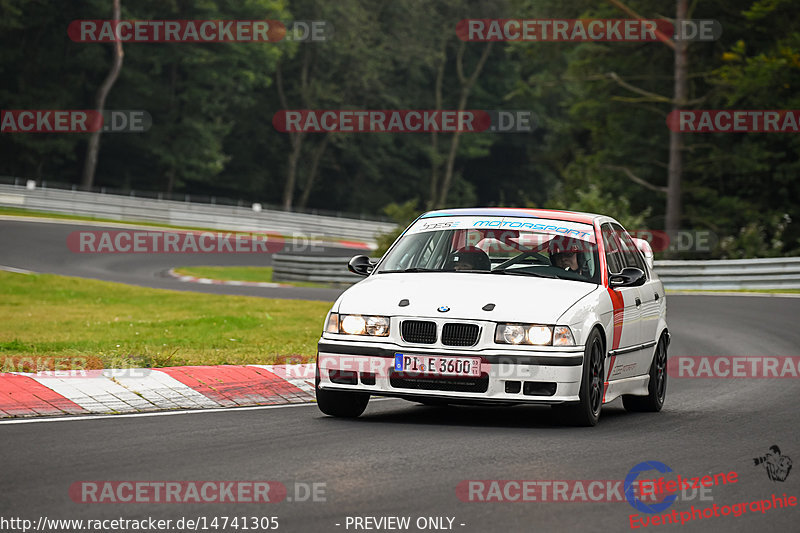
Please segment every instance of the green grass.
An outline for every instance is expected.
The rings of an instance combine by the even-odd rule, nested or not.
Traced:
[[[330,303],[322,302],[202,294],[143,288],[107,282],[44,274],[29,275],[0,272],[0,358],[25,356],[32,357],[99,358],[106,368],[130,366],[149,367],[184,365],[248,364],[271,364],[296,356],[306,361],[316,353],[316,346]]]
[[[177,274],[226,281],[268,282],[272,282],[273,271],[272,267],[243,267],[194,266],[190,267],[182,267],[173,269]],[[307,287],[330,287],[326,284],[307,282],[287,282],[281,281],[280,283],[294,286]]]

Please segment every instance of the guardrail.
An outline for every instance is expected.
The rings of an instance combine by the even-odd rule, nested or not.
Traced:
[[[724,290],[747,289],[800,289],[800,257],[781,258],[726,260],[684,261],[667,260],[655,261],[655,268],[666,289],[679,290]]]
[[[800,288],[800,258],[772,258],[766,259],[683,261],[665,260],[655,261],[655,269],[667,290],[724,290],[747,289],[781,289]],[[277,281],[308,281],[346,285],[360,281],[363,277],[350,273],[347,269],[348,257],[331,257],[295,256],[286,254],[275,254],[274,259],[274,269],[273,278]]]
[[[305,256],[285,254],[274,254],[273,259],[273,281],[297,281],[325,283],[339,285],[351,285],[365,278],[352,273],[347,268],[350,257],[331,257]]]
[[[368,243],[374,245],[377,235],[391,231],[396,227],[392,223],[328,216],[244,207],[174,201],[90,192],[43,188],[28,189],[24,186],[0,184],[0,206],[13,207],[53,213],[68,214],[128,221],[153,222],[177,226],[196,227],[225,230],[276,233],[287,235],[296,234],[311,237],[337,238]]]

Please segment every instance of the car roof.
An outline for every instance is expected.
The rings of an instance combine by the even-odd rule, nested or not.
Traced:
[[[431,211],[423,214],[420,218],[427,218],[457,216],[487,216],[510,217],[544,218],[591,224],[596,220],[610,218],[602,215],[570,211],[558,210],[523,208],[462,208]]]

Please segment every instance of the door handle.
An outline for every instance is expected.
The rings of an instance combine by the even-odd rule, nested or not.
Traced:
[[[635,303],[637,307],[641,306],[641,300],[638,296],[637,298],[636,296]]]

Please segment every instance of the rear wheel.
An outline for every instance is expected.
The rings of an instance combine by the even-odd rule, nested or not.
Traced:
[[[579,426],[594,426],[598,422],[603,401],[604,385],[604,370],[605,352],[599,331],[595,329],[590,335],[585,348],[582,379],[579,395],[580,401],[572,404],[566,404],[554,406],[559,413],[563,413],[571,424]]]
[[[667,374],[666,370],[667,360],[667,344],[665,336],[662,335],[658,342],[649,373],[648,396],[643,396],[623,395],[622,399],[625,409],[632,412],[657,412],[661,410],[665,400],[667,381]]]
[[[318,407],[325,414],[331,416],[349,418],[354,418],[360,416],[366,408],[369,400],[369,393],[360,392],[320,389],[319,369],[317,368],[316,384],[315,388]]]

